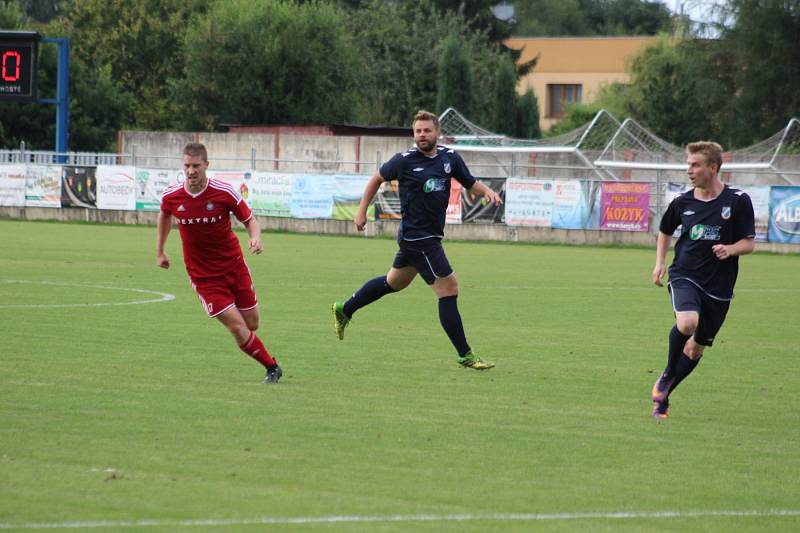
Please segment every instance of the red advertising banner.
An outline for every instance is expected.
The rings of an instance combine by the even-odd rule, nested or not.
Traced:
[[[649,231],[649,208],[650,184],[637,182],[603,182],[601,186],[601,215],[600,230],[633,231],[645,232]]]

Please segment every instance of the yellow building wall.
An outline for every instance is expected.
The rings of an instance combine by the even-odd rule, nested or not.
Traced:
[[[539,59],[532,73],[519,80],[517,90],[520,95],[532,88],[539,102],[540,114],[540,126],[544,131],[556,123],[560,118],[548,116],[550,105],[547,85],[582,85],[582,102],[591,103],[602,86],[614,82],[628,83],[630,77],[627,71],[628,61],[640,50],[656,41],[659,37],[622,37],[566,38],[513,38],[506,40],[505,44],[510,48],[522,51],[518,62],[523,63],[531,60],[538,55]]]

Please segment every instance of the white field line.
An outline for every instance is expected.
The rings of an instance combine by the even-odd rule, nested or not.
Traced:
[[[54,281],[40,281],[18,280],[2,279],[0,282],[12,284],[29,284],[89,288],[132,292],[158,296],[158,298],[151,298],[139,300],[123,302],[71,303],[73,304],[6,304],[0,303],[0,308],[54,308],[77,307],[90,307],[111,306],[134,305],[163,302],[174,300],[175,296],[173,294],[137,288],[129,288],[90,284],[60,282]]]
[[[612,520],[623,519],[686,519],[710,517],[729,517],[736,518],[759,517],[800,517],[800,509],[774,509],[762,511],[679,511],[566,513],[518,513],[496,514],[445,514],[387,515],[383,516],[357,515],[324,516],[316,517],[267,517],[247,519],[207,519],[163,520],[153,519],[131,520],[78,521],[27,523],[0,523],[0,529],[40,530],[49,529],[80,529],[144,527],[216,527],[252,525],[339,524],[395,522],[399,523],[412,522],[457,522],[480,521],[500,522],[507,521],[527,522],[538,521]]]

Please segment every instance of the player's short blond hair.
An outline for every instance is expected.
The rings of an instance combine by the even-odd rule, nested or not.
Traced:
[[[207,150],[205,146],[201,143],[197,142],[192,142],[185,145],[183,152],[184,155],[188,155],[194,157],[200,157],[204,162],[208,162]]]
[[[417,121],[432,121],[436,129],[440,128],[439,118],[435,114],[425,110],[419,110],[415,115],[412,121],[412,128]]]
[[[697,154],[701,154],[704,158],[707,165],[715,164],[718,173],[722,164],[722,155],[723,149],[719,143],[708,141],[699,141],[697,142],[689,143],[687,146],[687,153],[691,155]]]

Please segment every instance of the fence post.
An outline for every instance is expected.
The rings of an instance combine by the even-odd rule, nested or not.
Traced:
[[[256,151],[255,147],[251,147],[251,170],[256,171]]]

